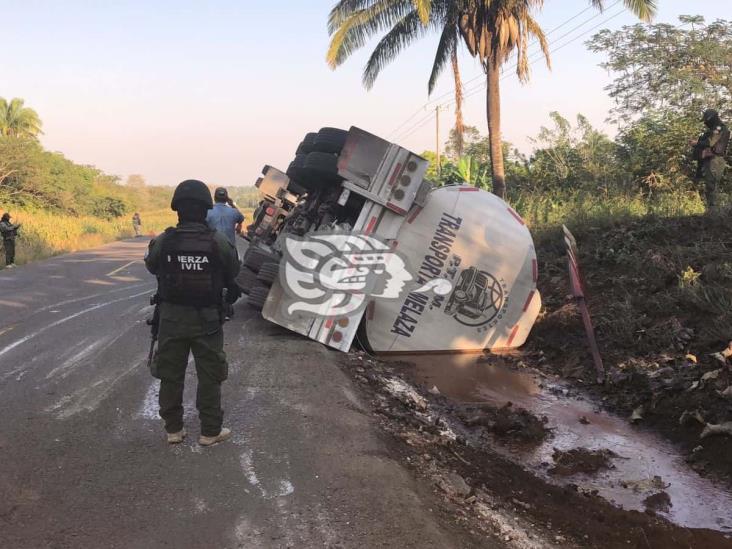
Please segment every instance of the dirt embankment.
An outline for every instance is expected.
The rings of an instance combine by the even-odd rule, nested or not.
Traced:
[[[583,386],[604,402],[605,407],[653,429],[682,446],[692,467],[704,474],[719,474],[729,481],[732,477],[732,372],[723,352],[732,338],[732,232],[728,214],[670,219],[645,219],[611,225],[571,229],[578,241],[579,258],[599,343],[608,376],[604,386],[594,385],[594,373],[579,314],[569,294],[566,258],[560,230],[535,235],[540,271],[540,289],[545,307],[521,358],[528,364]]]
[[[422,390],[405,381],[403,365],[377,361],[361,353],[354,353],[343,359],[343,367],[360,385],[382,427],[395,438],[393,449],[416,476],[429,482],[446,500],[448,507],[446,513],[471,532],[482,532],[486,537],[510,547],[529,549],[548,547],[637,547],[642,548],[703,547],[713,548],[730,547],[730,541],[722,533],[676,526],[656,515],[654,508],[664,509],[663,493],[648,502],[648,512],[629,511],[613,506],[591,490],[584,490],[574,484],[562,486],[548,482],[497,451],[495,445],[532,447],[552,436],[542,419],[514,406],[495,407],[488,405],[459,403],[440,394],[438,390]],[[608,466],[612,452],[557,452],[554,458],[559,475],[577,470],[592,472]]]

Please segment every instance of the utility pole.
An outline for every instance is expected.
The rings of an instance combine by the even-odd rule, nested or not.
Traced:
[[[438,174],[441,174],[441,161],[440,154],[439,131],[439,121],[440,105],[437,105],[435,109],[436,113],[436,156],[437,170]]]

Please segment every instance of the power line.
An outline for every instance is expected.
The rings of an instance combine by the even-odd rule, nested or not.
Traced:
[[[405,130],[401,132],[401,133],[398,137],[394,138],[395,142],[401,141],[405,139],[422,127],[427,123],[431,121],[435,114],[434,111],[430,111],[427,115]]]
[[[388,134],[386,138],[390,138],[411,121],[419,114],[427,109],[429,103],[427,103],[418,109],[403,122]]]
[[[454,93],[454,87],[453,90],[444,93],[428,101],[413,113],[393,130],[389,134],[389,138],[395,134],[431,105]],[[548,36],[570,23],[591,9],[593,9],[593,6],[588,6],[573,16],[564,21],[546,33],[546,36]],[[469,80],[464,82],[463,85],[466,85],[484,76],[479,74]],[[538,42],[535,38],[528,46],[531,47]],[[619,3],[622,0],[618,0],[607,9],[610,9]],[[582,26],[598,15],[596,15],[579,25]]]
[[[394,138],[394,142],[399,142],[404,140],[409,137],[426,124],[432,121],[435,116],[435,112],[431,111],[426,117],[422,119],[403,133],[397,138]]]

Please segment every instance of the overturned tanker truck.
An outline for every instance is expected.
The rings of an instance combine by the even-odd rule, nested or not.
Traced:
[[[349,131],[327,128],[306,135],[285,173],[266,165],[256,185],[264,196],[244,237],[250,242],[243,256],[243,268],[238,280],[250,306],[262,311],[263,318],[341,351],[348,351],[355,340],[366,349],[380,353],[451,352],[510,349],[523,345],[542,305],[536,286],[538,271],[531,234],[519,214],[494,194],[466,185],[436,187],[424,178],[428,161],[412,152],[353,126]]]

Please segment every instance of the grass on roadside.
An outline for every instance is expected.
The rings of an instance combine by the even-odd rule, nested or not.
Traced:
[[[28,211],[12,209],[13,223],[23,223],[16,244],[16,264],[23,264],[61,254],[93,248],[112,241],[133,237],[134,233],[130,215],[111,220],[106,220],[90,216],[80,216],[76,217],[40,210]],[[177,223],[176,213],[169,209],[141,211],[142,231],[145,237],[151,238]],[[252,210],[241,210],[246,218],[245,224],[251,222]],[[4,265],[4,252],[0,256],[0,265]]]
[[[595,192],[579,191],[573,192],[541,193],[521,193],[512,202],[513,206],[525,219],[533,231],[540,231],[565,224],[571,228],[602,225],[617,222],[624,222],[649,216],[663,218],[704,214],[704,204],[698,192],[680,190],[675,192],[660,193],[650,197],[641,194],[605,193],[599,190]]]
[[[16,264],[22,264],[57,255],[92,248],[112,241],[134,236],[131,218],[127,216],[112,220],[106,220],[90,216],[82,216],[76,217],[44,211],[34,211],[12,210],[13,222],[22,224],[16,244]],[[169,209],[149,212],[141,212],[144,234],[153,236],[175,222],[175,214]]]

